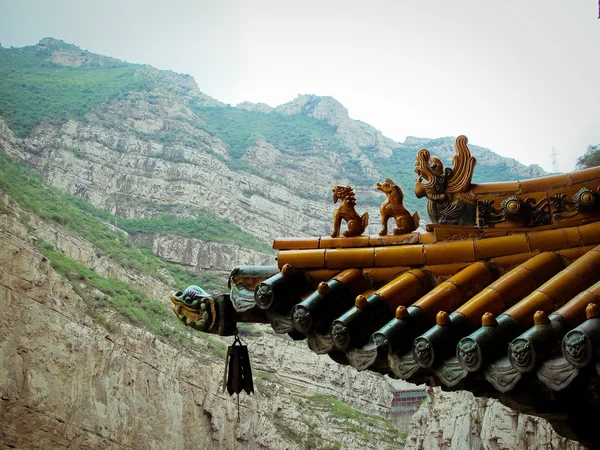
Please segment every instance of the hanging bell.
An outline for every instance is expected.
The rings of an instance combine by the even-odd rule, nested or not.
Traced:
[[[229,346],[226,358],[227,376],[227,380],[224,389],[226,388],[230,396],[235,393],[239,394],[243,389],[247,394],[254,393],[252,375],[247,347],[241,343],[236,329],[235,338],[233,344]]]
[[[239,339],[238,330],[236,329],[234,342],[228,349],[226,357],[224,377],[223,388],[223,392],[226,390],[231,397],[234,393],[238,394],[238,422],[240,421],[239,410],[239,394],[242,390],[249,394],[254,392],[253,382],[247,346],[243,345]]]

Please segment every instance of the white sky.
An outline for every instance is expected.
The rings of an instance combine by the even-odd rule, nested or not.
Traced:
[[[558,168],[562,171],[574,170],[576,158],[585,152],[589,144],[600,144],[600,22],[598,18],[598,0],[292,0],[172,0],[168,1],[136,0],[0,0],[0,41],[3,47],[32,45],[49,35],[90,51],[134,62],[193,75],[202,91],[223,102],[234,105],[242,101],[263,102],[275,106],[292,100],[298,93],[333,96],[348,108],[351,117],[371,124],[387,136],[401,142],[406,136],[437,137],[466,134],[472,144],[483,146],[527,164],[536,163],[551,171],[553,146],[558,154]]]

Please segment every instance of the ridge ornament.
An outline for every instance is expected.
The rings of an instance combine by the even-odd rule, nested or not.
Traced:
[[[340,228],[342,219],[347,222],[347,229],[343,234],[344,237],[361,236],[367,228],[369,216],[367,211],[360,217],[355,210],[356,201],[353,189],[349,186],[338,186],[332,188],[334,205],[340,199],[342,204],[335,210],[333,215],[334,221],[334,228],[331,237],[338,237],[340,234]]]

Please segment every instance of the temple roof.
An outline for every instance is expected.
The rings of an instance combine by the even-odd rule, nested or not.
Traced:
[[[231,275],[231,301],[239,313],[255,308],[262,310],[276,332],[289,333],[296,338],[306,338],[308,346],[318,354],[328,354],[338,362],[351,365],[360,370],[369,369],[413,382],[434,378],[434,383],[451,388],[472,378],[483,377],[499,392],[509,392],[524,376],[533,375],[553,391],[565,389],[583,367],[593,366],[600,371],[597,355],[600,338],[600,221],[580,226],[487,238],[433,243],[431,234],[418,236],[416,241],[428,243],[331,248],[331,238],[321,238],[326,248],[292,249],[282,247],[315,245],[316,240],[275,240],[275,246],[280,248],[279,267],[273,267],[269,278],[252,267],[237,267]],[[356,238],[358,246],[371,238]],[[559,365],[562,377],[552,375]]]
[[[585,422],[600,415],[600,167],[532,180],[484,184],[470,184],[475,162],[468,149],[465,136],[458,137],[452,170],[424,149],[417,153],[415,194],[427,197],[430,220],[425,232],[415,231],[420,217],[402,207],[403,191],[388,178],[376,188],[387,196],[381,207],[382,229],[378,236],[364,235],[369,216],[355,212],[356,198],[350,186],[333,187],[333,202],[342,201],[335,212],[332,236],[276,238],[272,247],[278,251],[277,267],[240,266],[232,269],[229,296],[208,299],[192,287],[170,295],[177,315],[185,324],[203,331],[233,334],[237,322],[268,322],[277,333],[286,333],[295,339],[305,339],[310,350],[361,370],[370,370],[412,382],[441,386],[446,390],[465,389],[479,395],[495,396],[527,413],[546,414],[558,431],[572,438],[574,416]],[[396,226],[389,235],[387,221],[395,218]],[[341,232],[342,220],[347,223],[347,231]]]

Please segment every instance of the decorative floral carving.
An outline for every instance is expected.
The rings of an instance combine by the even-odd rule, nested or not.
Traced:
[[[550,197],[553,211],[553,218],[558,221],[562,219],[573,217],[580,213],[588,212],[598,206],[597,198],[599,194],[591,189],[583,186],[578,192],[574,194],[571,201],[568,200],[566,194],[560,194]]]
[[[536,202],[535,198],[530,197],[525,200],[526,209],[527,225],[531,220],[535,226],[547,225],[551,223],[550,206],[549,199],[545,197],[540,200]]]
[[[501,210],[503,217],[509,217],[518,215],[522,209],[522,203],[520,199],[516,196],[512,196],[505,199],[501,202]]]
[[[577,209],[580,211],[597,206],[597,200],[598,194],[591,189],[586,187],[582,187],[573,197],[573,202]]]

